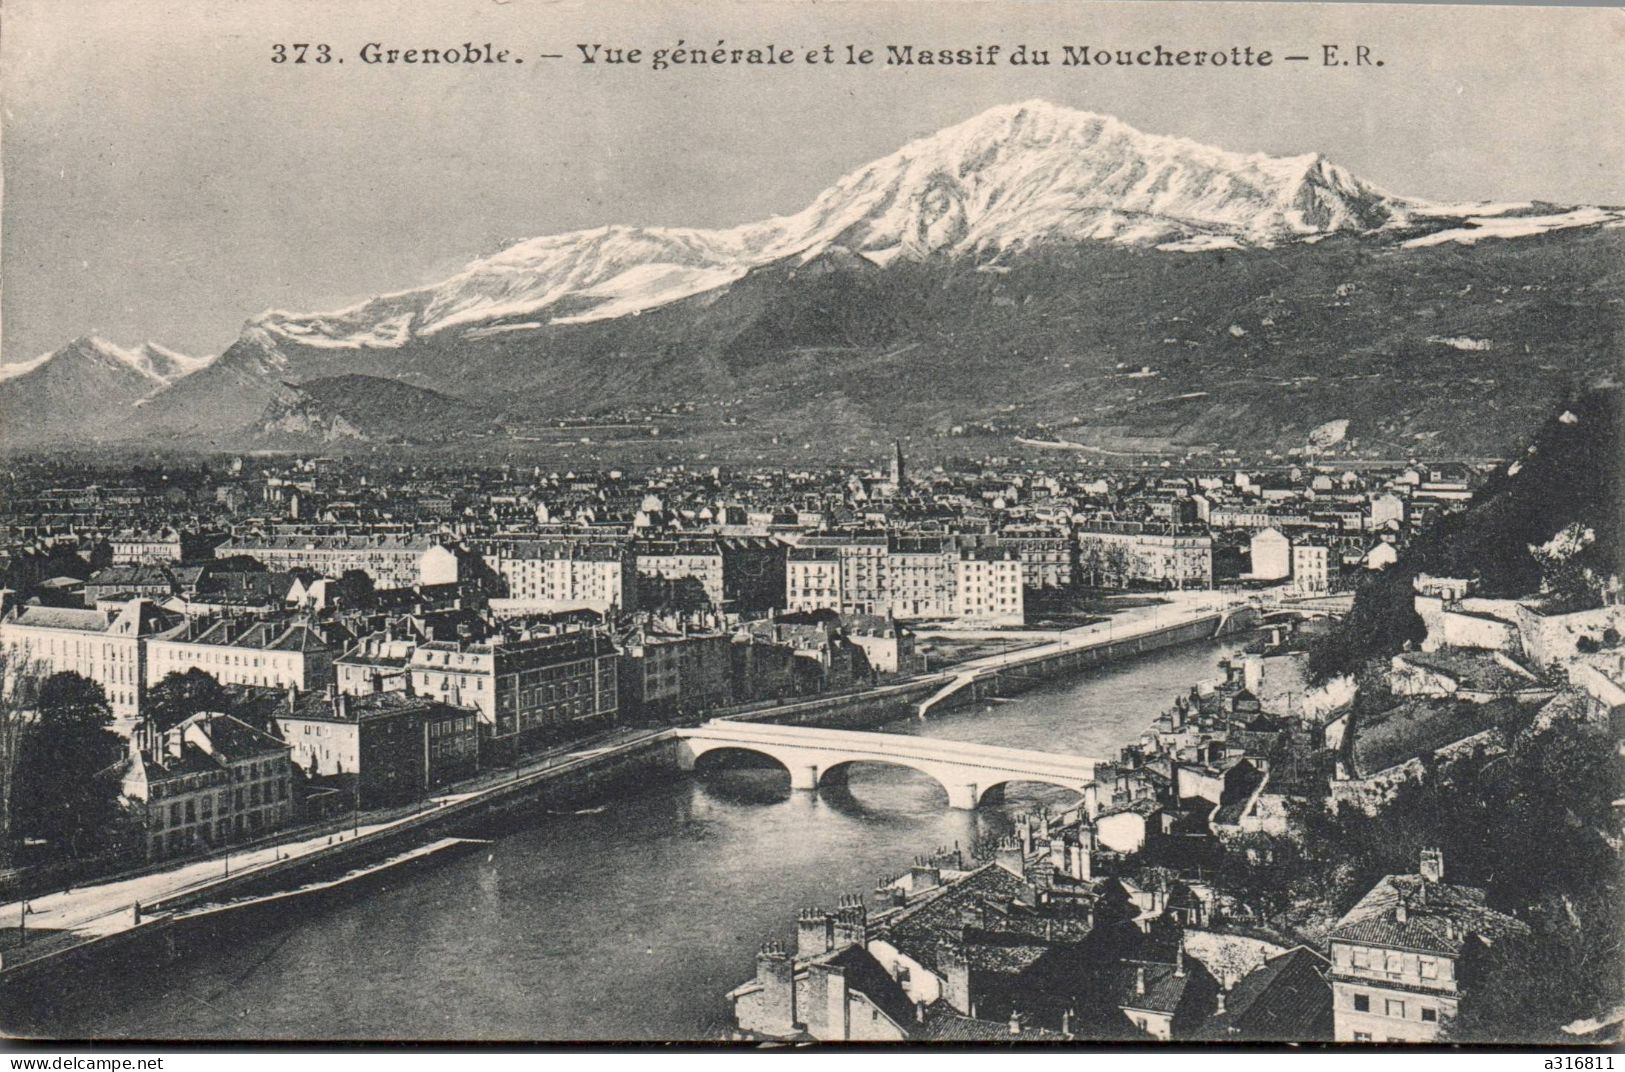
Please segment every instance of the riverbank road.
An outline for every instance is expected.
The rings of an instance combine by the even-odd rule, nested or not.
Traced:
[[[663,730],[622,729],[549,751],[512,768],[486,772],[415,805],[363,813],[290,833],[284,838],[180,863],[167,869],[109,879],[0,906],[0,965],[9,966],[127,929],[136,923],[132,909],[135,904],[148,905],[281,862],[307,856],[336,844],[385,832],[413,821],[428,811],[497,791],[508,783],[585,758],[632,747]]]

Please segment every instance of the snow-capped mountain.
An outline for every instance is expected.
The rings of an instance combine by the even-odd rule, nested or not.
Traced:
[[[1344,428],[1346,446],[1401,452],[1447,444],[1467,453],[1494,451],[1563,384],[1602,376],[1618,353],[1620,304],[1611,284],[1625,238],[1625,211],[1527,202],[1444,205],[1390,195],[1319,156],[1247,155],[1139,131],[1109,117],[1035,101],[992,109],[848,173],[794,214],[718,230],[614,226],[530,239],[473,262],[452,278],[326,313],[262,312],[217,359],[189,359],[150,345],[130,351],[90,338],[0,374],[0,442],[119,437],[227,445],[246,436],[316,434],[302,390],[315,381],[345,382],[345,420],[370,429],[354,398],[382,392],[436,392],[467,404],[401,409],[434,416],[435,443],[467,435],[548,443],[560,420],[617,411],[665,412],[673,401],[706,407],[743,441],[816,442],[979,428],[1043,442],[1106,434],[1176,443],[1293,447],[1322,425]],[[1465,383],[1477,384],[1480,421],[1464,422],[1452,399]]]
[[[126,369],[149,381],[149,390],[164,387],[208,365],[213,357],[190,357],[149,341],[133,349],[126,349],[100,337],[87,335],[75,339],[66,346],[25,362],[0,366],[0,383],[28,376],[51,365],[75,367],[99,366],[112,370]]]
[[[124,414],[133,405],[209,365],[211,358],[192,358],[150,342],[130,350],[98,337],[84,335],[55,351],[23,363],[0,366],[0,424],[8,440],[27,438],[69,439],[88,431],[104,434],[110,429],[97,427]]]
[[[502,322],[500,331],[623,316],[726,286],[756,267],[844,247],[880,265],[938,254],[990,256],[1048,241],[1094,240],[1185,248],[1271,244],[1333,233],[1370,231],[1405,219],[1409,203],[1387,195],[1316,154],[1286,158],[1233,153],[1181,139],[1146,134],[1110,117],[1033,101],[995,109],[913,143],[842,178],[800,212],[723,230],[615,226],[532,239],[470,264],[461,274],[433,286],[385,295],[348,309],[313,316],[268,310],[250,322],[253,329],[306,346],[391,347],[418,336]]]

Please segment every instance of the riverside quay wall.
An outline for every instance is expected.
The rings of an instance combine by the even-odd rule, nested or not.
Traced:
[[[124,910],[112,925],[97,926],[96,933],[41,935],[27,948],[9,952],[0,964],[0,1003],[51,1000],[108,965],[166,962],[201,943],[212,942],[230,930],[277,913],[267,907],[293,897],[313,899],[363,894],[378,875],[424,864],[442,851],[473,843],[514,823],[528,823],[551,812],[572,809],[622,789],[677,777],[677,742],[668,732],[661,731],[590,754],[517,771],[512,776],[433,803],[422,811],[375,828],[334,834],[329,845],[216,878]]]
[[[1117,638],[1107,637],[1094,643],[1057,650],[1042,650],[1027,654],[1016,652],[996,665],[962,677],[956,688],[935,695],[924,704],[930,711],[967,707],[991,698],[1016,695],[1046,681],[1170,647],[1245,633],[1258,628],[1261,615],[1256,608],[1243,607]]]

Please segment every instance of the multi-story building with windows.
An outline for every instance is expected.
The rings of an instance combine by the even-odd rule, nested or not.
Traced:
[[[183,555],[182,535],[173,528],[166,527],[154,532],[134,530],[119,531],[108,539],[113,565],[145,563],[162,564],[182,561]]]
[[[549,741],[568,739],[614,723],[617,713],[617,653],[609,638],[595,632],[579,631],[563,634],[475,643],[439,641],[418,645],[410,659],[411,692],[455,706],[478,709],[482,742],[499,761]]]
[[[1020,625],[1024,623],[1024,598],[1021,560],[1013,553],[991,549],[962,552],[955,563],[955,613],[960,620],[988,625]]]
[[[724,563],[720,541],[713,539],[683,539],[679,540],[655,540],[638,542],[634,549],[637,573],[642,577],[672,581],[686,579],[698,580],[714,608],[724,606]]]
[[[1203,589],[1212,587],[1212,537],[1204,530],[1180,529],[1134,522],[1099,521],[1081,527],[1077,533],[1079,571],[1087,579],[1106,586],[1125,587],[1136,582],[1178,589]]]
[[[245,535],[226,540],[214,548],[217,559],[238,555],[253,557],[275,572],[306,568],[326,577],[338,578],[351,569],[366,571],[378,588],[405,588],[458,582],[462,554],[434,536],[369,535],[281,534],[264,536]]]
[[[506,583],[507,599],[518,607],[541,609],[568,609],[584,607],[600,611],[636,609],[636,560],[624,544],[560,540],[505,544],[491,553],[491,566]]]
[[[952,536],[896,536],[886,537],[815,537],[790,550],[787,565],[786,601],[791,612],[830,609],[848,615],[890,615],[898,619],[957,618],[991,624],[1015,624],[1024,621],[1023,564],[1017,552],[994,547],[960,548]]]
[[[729,702],[732,696],[733,637],[724,633],[664,634],[644,628],[623,639],[619,677],[621,718],[635,716],[648,720],[667,719],[681,715],[691,715]]]
[[[1329,936],[1335,1041],[1343,1042],[1432,1042],[1457,1010],[1464,963],[1475,946],[1516,935],[1528,929],[1521,921],[1487,907],[1483,889],[1445,884],[1443,854],[1437,850],[1423,850],[1419,874],[1385,876],[1336,925]]]
[[[434,788],[478,772],[479,714],[474,708],[457,707],[394,690],[353,696],[338,692],[305,694],[276,717],[279,731],[291,750],[290,761],[313,779],[344,780],[361,808],[409,801]]]
[[[1302,595],[1324,595],[1330,591],[1330,552],[1326,546],[1299,540],[1292,545],[1292,586],[1295,593]]]
[[[957,614],[955,603],[958,580],[956,565],[959,553],[949,538],[928,537],[899,537],[892,542],[885,561],[883,605],[875,613],[908,619],[919,618],[952,617]]]
[[[637,573],[645,577],[672,580],[691,578],[700,582],[714,608],[731,610],[766,610],[783,606],[785,587],[785,545],[770,537],[729,535],[712,537],[686,537],[674,540],[644,539],[634,545]]]
[[[802,547],[791,548],[786,563],[786,606],[792,612],[802,612],[825,608],[839,608],[843,603],[844,595],[840,549],[830,546]]]
[[[18,607],[0,620],[0,646],[15,658],[31,660],[46,674],[72,671],[101,685],[110,704],[118,731],[128,735],[139,717],[147,685],[149,644],[152,640],[181,627],[182,617],[165,612],[149,600],[135,599],[114,610],[27,606]]]
[[[190,621],[183,629],[153,639],[147,644],[146,684],[157,685],[168,673],[200,669],[224,683],[310,690],[324,688],[332,679],[336,651],[317,629],[303,623],[280,623],[264,621],[199,619]]]
[[[1005,529],[993,536],[991,545],[1000,549],[1014,551],[1021,561],[1024,586],[1030,590],[1068,588],[1075,582],[1076,545],[1069,533],[1036,528],[1030,529]]]
[[[288,824],[294,813],[288,745],[227,714],[200,713],[159,734],[138,730],[121,781],[122,796],[144,838],[147,858],[156,861],[262,835]]]

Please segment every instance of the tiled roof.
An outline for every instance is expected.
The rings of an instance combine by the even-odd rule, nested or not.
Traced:
[[[1173,1014],[1179,1007],[1199,965],[1191,962],[1184,966],[1156,962],[1124,961],[1113,974],[1114,1000],[1119,1007]],[[1142,974],[1144,985],[1143,993],[1139,990]]]
[[[1367,777],[1487,730],[1494,725],[1488,705],[1470,704],[1464,701],[1420,699],[1408,702],[1356,721],[1353,747],[1355,768],[1360,776]]]
[[[1016,975],[1033,966],[1054,944],[1050,941],[1016,932],[1005,932],[971,928],[964,932],[964,953],[974,971],[1005,975]]]
[[[960,1014],[944,1001],[939,1000],[928,1007],[924,1023],[919,1025],[912,1035],[914,1039],[933,1042],[1005,1042],[1010,1043],[1052,1041],[1063,1041],[1068,1036],[1040,1027],[1024,1027],[1019,1034],[1012,1033],[1008,1022],[976,1019]]]
[[[212,745],[216,755],[227,761],[267,754],[286,753],[289,748],[287,744],[229,715],[212,713],[199,713],[184,721],[180,726],[201,725]]]
[[[1491,941],[1528,932],[1527,926],[1516,918],[1487,907],[1483,889],[1426,881],[1419,875],[1390,875],[1379,881],[1338,923],[1327,937],[1338,940],[1456,956],[1470,935]],[[1406,909],[1404,923],[1395,918],[1402,903]]]
[[[165,569],[151,564],[133,563],[109,566],[93,575],[86,584],[93,586],[118,588],[142,586],[172,586],[174,577]]]
[[[106,615],[98,610],[39,606],[23,606],[12,620],[16,624],[23,626],[101,632],[105,632],[110,624]]]
[[[1021,879],[996,864],[987,864],[963,878],[944,887],[940,893],[904,910],[884,924],[887,939],[895,948],[930,970],[937,970],[938,943],[962,938],[964,931],[964,912],[968,909],[980,909],[983,899],[1008,900],[1023,894],[1025,886]]]
[[[1271,958],[1237,982],[1226,996],[1226,1011],[1213,1014],[1192,1035],[1200,1040],[1305,1041],[1326,1039],[1331,1033],[1332,990],[1325,977],[1331,966],[1323,957],[1302,946]]]
[[[1149,817],[1161,809],[1161,804],[1151,797],[1143,797],[1103,809],[1096,818],[1097,821],[1114,815],[1132,812],[1143,817]]]

